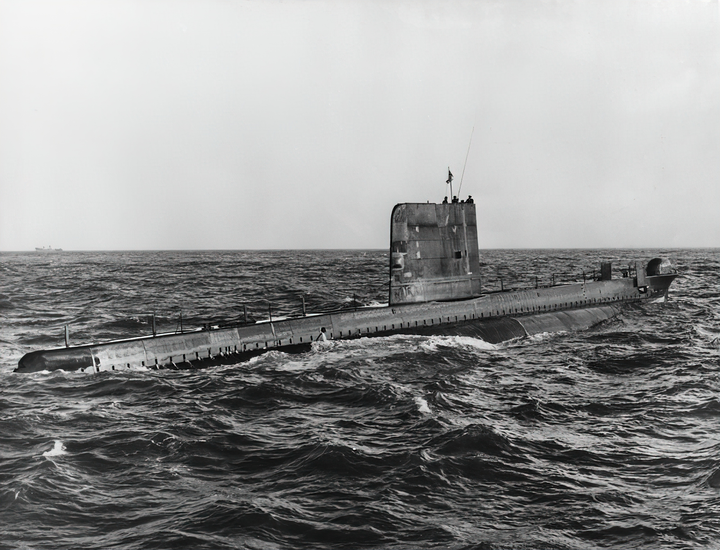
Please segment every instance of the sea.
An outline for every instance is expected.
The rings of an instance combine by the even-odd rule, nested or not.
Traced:
[[[243,318],[260,319],[306,313],[387,303],[389,260],[386,250],[0,253],[0,549],[316,549],[361,548],[475,549],[720,548],[720,249],[614,250],[482,250],[481,271],[485,291],[583,280],[606,258],[618,269],[632,261],[668,256],[679,272],[666,302],[626,305],[618,317],[586,331],[540,335],[495,345],[468,336],[394,336],[319,343],[298,355],[273,351],[246,361],[190,370],[13,373],[22,354],[63,345],[66,325],[71,345],[151,334],[153,314],[159,333],[222,324]]]

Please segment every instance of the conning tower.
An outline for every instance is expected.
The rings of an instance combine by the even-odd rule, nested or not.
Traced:
[[[423,302],[459,300],[479,296],[481,292],[476,214],[475,204],[470,202],[437,203],[403,203],[395,206],[392,213],[390,255],[390,282],[389,305]]]

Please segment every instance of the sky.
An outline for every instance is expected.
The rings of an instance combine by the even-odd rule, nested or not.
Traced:
[[[474,197],[477,207],[480,248],[628,248],[720,247],[720,11],[717,0],[332,0],[0,0],[0,251],[20,251],[48,245],[73,250],[388,248],[390,211],[397,202],[442,202],[449,168],[454,173],[454,192]]]

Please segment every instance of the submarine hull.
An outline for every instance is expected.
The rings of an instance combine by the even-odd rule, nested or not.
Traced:
[[[400,334],[451,334],[475,336],[493,344],[545,332],[581,330],[609,319],[618,314],[623,304],[643,301],[665,295],[672,277],[655,280],[655,288],[638,288],[630,278],[494,293],[466,300],[398,305],[321,314],[219,329],[167,334],[32,352],[20,359],[16,372],[52,371],[58,369],[96,372],[134,368],[192,368],[237,361],[275,349],[291,353],[308,350],[311,343],[322,339],[342,339]]]
[[[307,350],[313,342],[326,339],[342,339],[402,334],[467,334],[495,343],[539,333],[584,329],[617,315],[620,305],[665,296],[676,274],[668,272],[669,264],[658,258],[651,260],[645,268],[635,264],[635,277],[629,277],[632,270],[628,267],[623,278],[613,280],[610,262],[602,263],[600,280],[579,283],[482,294],[475,203],[469,201],[448,203],[404,203],[395,206],[391,215],[389,305],[247,324],[219,329],[164,334],[102,343],[31,352],[20,359],[16,372],[52,371],[57,369],[91,371],[114,370],[132,368],[183,368],[238,361],[274,349],[292,352]]]

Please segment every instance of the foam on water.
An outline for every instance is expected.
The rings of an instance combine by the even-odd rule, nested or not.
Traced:
[[[420,342],[420,347],[427,351],[437,351],[442,348],[459,348],[483,351],[496,350],[500,349],[498,345],[487,342],[481,339],[467,336],[431,336]]]
[[[422,397],[416,396],[414,399],[415,403],[418,407],[418,411],[422,413],[429,414],[432,412],[429,406],[427,401]]]
[[[66,448],[64,444],[59,440],[55,440],[53,448],[51,450],[43,452],[43,456],[48,457],[54,457],[61,456],[66,454]]]
[[[546,332],[542,332],[530,335],[527,338],[531,341],[537,342],[541,342],[548,339],[553,337],[556,335],[564,334],[568,331],[563,331],[559,332],[552,333]]]

